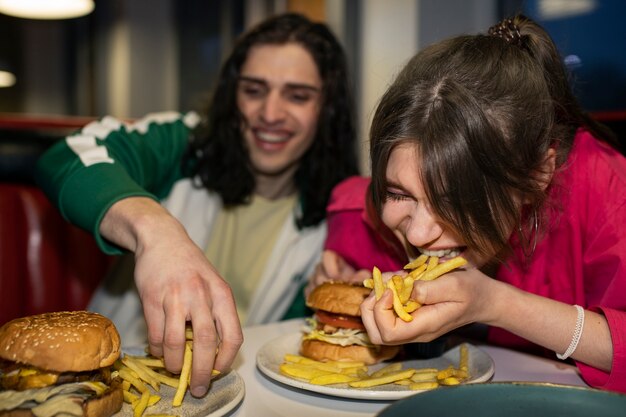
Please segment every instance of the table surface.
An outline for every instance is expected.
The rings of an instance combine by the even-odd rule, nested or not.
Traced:
[[[242,402],[227,415],[231,417],[261,417],[278,416],[317,417],[329,415],[336,417],[359,417],[374,416],[393,402],[347,399],[323,395],[286,386],[270,379],[260,372],[256,366],[256,355],[259,349],[268,342],[278,337],[299,331],[303,323],[302,319],[291,320],[244,328],[244,343],[233,366],[245,382],[245,396]],[[575,367],[558,361],[538,357],[507,349],[480,344],[481,349],[489,354],[495,362],[495,373],[492,381],[515,381],[548,382],[569,385],[585,386]]]

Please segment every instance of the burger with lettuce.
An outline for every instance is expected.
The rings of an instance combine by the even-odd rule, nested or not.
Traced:
[[[300,352],[303,356],[322,361],[331,360],[361,361],[369,365],[392,358],[398,353],[399,348],[395,346],[385,346],[372,344],[365,331],[360,312],[360,305],[370,293],[370,289],[360,286],[337,282],[326,282],[315,288],[309,295],[307,299],[307,306],[314,310],[313,318],[307,319],[307,325],[302,340]]]
[[[120,378],[111,378],[111,367],[120,355],[120,337],[112,322],[99,314],[83,311],[49,313],[16,319],[0,326],[0,417],[53,417],[57,416],[94,417],[108,417],[120,410],[123,402]]]

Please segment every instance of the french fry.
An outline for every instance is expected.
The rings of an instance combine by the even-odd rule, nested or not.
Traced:
[[[458,385],[460,384],[460,380],[457,378],[452,376],[438,381],[441,385]]]
[[[191,327],[190,326],[186,326],[185,333],[186,339],[187,341],[192,340],[193,340],[193,331]]]
[[[349,386],[356,388],[366,388],[381,385],[392,383],[398,380],[407,379],[411,377],[415,373],[415,369],[408,369],[386,374],[380,377],[374,378],[363,379],[358,381],[348,382]]]
[[[159,391],[160,385],[159,380],[155,378],[147,368],[139,363],[138,363],[131,359],[133,358],[125,357],[122,359],[122,363],[127,366],[135,372],[140,379],[148,383],[155,391]]]
[[[280,372],[285,375],[302,379],[309,380],[316,377],[329,374],[331,372],[323,370],[313,367],[309,365],[290,363],[282,363],[279,368]]]
[[[316,385],[326,385],[351,382],[359,379],[358,377],[349,375],[342,373],[333,373],[331,374],[321,375],[310,379],[309,383]]]
[[[402,284],[401,289],[398,289],[398,293],[400,300],[403,305],[407,303],[409,301],[413,288],[413,284],[415,280],[411,277],[407,276],[402,280]]]
[[[374,284],[375,297],[377,301],[381,298],[384,291],[384,284],[382,280],[382,274],[378,267],[374,267],[373,270],[373,277],[372,277]]]
[[[468,349],[467,345],[464,343],[460,345],[460,354],[459,365],[459,369],[462,370],[468,371]]]
[[[411,382],[426,382],[426,381],[430,382],[432,381],[437,382],[437,373],[436,371],[434,372],[417,372],[410,377]]]
[[[376,371],[371,374],[371,377],[376,378],[392,372],[396,372],[401,370],[403,365],[399,362],[395,362],[387,365],[377,371]]]
[[[421,307],[421,304],[413,300],[409,299],[404,306],[404,309],[407,313],[411,313]]]
[[[437,379],[439,380],[443,380],[449,377],[454,375],[454,368],[451,366],[449,366],[449,367],[443,370],[440,370],[437,374]]]
[[[189,379],[191,371],[192,357],[192,353],[191,342],[186,342],[185,345],[183,364],[181,372],[179,379],[179,384],[173,399],[172,404],[175,408],[181,405],[189,383]]]
[[[409,379],[401,379],[403,380],[394,381],[393,384],[398,385],[408,386],[408,385],[412,384],[412,381]]]
[[[141,356],[125,355],[124,358],[132,358],[133,361],[138,362],[149,367],[156,368],[165,368],[165,366],[163,358],[160,358]]]
[[[408,277],[409,277],[414,280],[416,280],[420,279],[420,276],[425,272],[427,268],[427,264],[424,264],[419,267],[409,272]]]
[[[439,257],[435,256],[431,256],[428,260],[426,271],[430,271],[436,267],[439,263]]]
[[[449,272],[466,264],[467,262],[464,258],[460,257],[455,257],[434,267],[434,268],[429,271],[425,272],[421,279],[425,281],[433,280],[448,272]]]
[[[402,304],[400,300],[396,289],[391,279],[387,283],[387,287],[392,291],[393,297],[393,306],[395,311],[399,318],[406,322],[413,320],[413,317],[405,311]]]
[[[433,382],[418,382],[410,384],[409,387],[410,390],[428,390],[435,389],[439,387],[439,383],[435,381]]]
[[[123,368],[119,370],[119,374],[121,378],[129,382],[133,386],[141,393],[148,392],[148,388],[139,378],[135,376],[129,368]]]
[[[133,409],[133,417],[141,417],[146,408],[147,407],[150,396],[149,390],[145,390],[147,391],[142,392],[141,398],[134,404]]]
[[[417,268],[423,265],[427,261],[428,257],[427,255],[421,254],[416,258],[416,259],[409,263],[404,266],[403,269],[410,270],[412,270]]]
[[[140,397],[128,391],[123,389],[123,395],[124,401],[130,404],[131,404],[139,400]]]
[[[372,289],[374,288],[374,282],[372,278],[368,278],[363,281],[363,286],[367,288]]]

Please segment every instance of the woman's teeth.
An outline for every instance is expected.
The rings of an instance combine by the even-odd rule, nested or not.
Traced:
[[[422,254],[429,256],[440,257],[450,257],[450,258],[458,256],[461,254],[461,250],[457,249],[434,250],[432,252],[431,250],[419,249]]]

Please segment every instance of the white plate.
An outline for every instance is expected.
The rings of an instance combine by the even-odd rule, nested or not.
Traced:
[[[162,384],[158,393],[161,397],[160,401],[146,410],[145,414],[172,414],[182,417],[219,417],[223,416],[235,408],[243,399],[245,392],[245,386],[242,378],[234,369],[217,378],[212,380],[209,390],[206,396],[199,398],[194,398],[188,390],[180,407],[174,407],[171,405],[176,389]],[[130,404],[124,403],[121,411],[115,414],[114,417],[133,417],[133,411]],[[138,354],[135,350],[130,351],[125,349],[125,352],[132,354]]]
[[[292,378],[281,374],[279,368],[283,361],[285,354],[298,354],[301,341],[301,332],[283,335],[269,342],[262,347],[257,354],[256,360],[258,369],[268,377],[289,386],[318,393],[340,397],[370,400],[393,400],[403,398],[422,391],[409,390],[406,386],[391,384],[369,388],[352,388],[345,384],[339,384],[323,386],[311,384],[303,380]],[[470,378],[464,383],[475,383],[488,381],[494,374],[495,366],[492,358],[485,352],[475,346],[468,344],[468,357]],[[446,368],[450,365],[458,366],[459,356],[459,346],[445,352],[442,356],[430,359],[403,361],[403,368],[429,368],[433,367],[441,369]],[[371,372],[389,363],[369,366]]]

